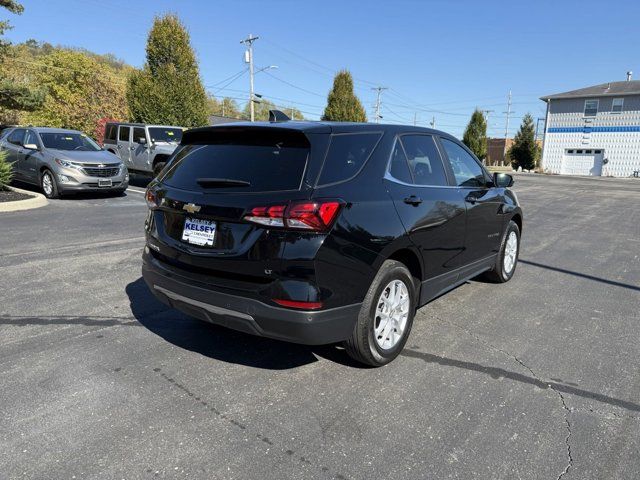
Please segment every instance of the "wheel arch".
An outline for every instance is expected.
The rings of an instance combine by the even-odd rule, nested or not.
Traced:
[[[511,221],[514,221],[517,225],[520,232],[520,235],[522,235],[523,225],[523,221],[521,212],[517,212],[511,217]]]

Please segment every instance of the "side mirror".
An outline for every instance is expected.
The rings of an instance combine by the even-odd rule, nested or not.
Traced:
[[[30,150],[38,150],[38,146],[35,144],[31,144],[31,143],[29,144],[25,144],[24,143],[23,148]]]
[[[493,175],[493,182],[496,187],[503,188],[509,188],[514,184],[514,180],[512,175],[505,173],[495,172]]]
[[[147,142],[145,137],[139,137],[138,139],[138,143],[142,145],[146,144]]]

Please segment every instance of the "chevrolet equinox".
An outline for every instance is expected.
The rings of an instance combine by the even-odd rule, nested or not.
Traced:
[[[143,256],[143,276],[151,291],[163,302],[201,320],[256,335],[305,344],[326,344],[342,342],[349,355],[366,365],[381,366],[393,360],[405,346],[417,308],[480,273],[497,283],[509,281],[517,266],[523,213],[512,190],[513,178],[504,172],[490,175],[467,147],[445,132],[410,126],[320,122],[274,121],[262,123],[242,123],[189,130],[159,176],[149,186],[145,196],[150,210],[145,226],[147,240]]]

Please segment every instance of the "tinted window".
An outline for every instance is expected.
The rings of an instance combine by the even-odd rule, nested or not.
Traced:
[[[413,179],[411,175],[404,150],[400,142],[396,140],[393,152],[392,153],[389,170],[391,175],[396,179],[405,183],[413,184]]]
[[[442,161],[432,136],[428,135],[403,135],[401,139],[407,158],[409,166],[413,174],[414,183],[418,185],[429,185],[444,186],[448,185]]]
[[[100,146],[84,134],[69,132],[57,132],[53,133],[39,133],[45,148],[52,149],[70,151],[97,151],[101,150]]]
[[[466,150],[456,143],[447,139],[442,138],[442,143],[447,155],[453,171],[457,185],[465,187],[484,187],[486,183],[482,168],[470,154]]]
[[[120,141],[128,142],[129,140],[129,135],[130,127],[126,127],[120,126],[119,129],[119,135],[118,137]]]
[[[24,137],[25,131],[24,129],[17,129],[12,132],[8,135],[7,141],[15,145],[22,145],[22,141]]]
[[[166,185],[187,190],[207,190],[206,184],[198,184],[197,180],[206,178],[238,180],[249,182],[249,186],[237,186],[210,188],[212,192],[259,192],[293,190],[299,189],[305,169],[309,150],[308,145],[289,144],[281,139],[269,144],[240,144],[236,143],[208,145],[186,145],[179,151],[171,162],[172,166],[162,180]]]
[[[142,138],[146,139],[145,129],[140,127],[135,127],[133,130],[133,141],[137,143],[140,143],[140,138]]]
[[[117,132],[117,126],[113,124],[107,124],[105,130],[105,140],[110,140],[114,141],[116,140]]]
[[[153,127],[148,129],[150,137],[152,142],[158,142],[177,143],[181,142],[183,130],[179,128],[169,128]]]
[[[358,134],[343,134],[333,135],[331,141],[319,180],[319,185],[325,185],[346,180],[356,175],[364,165],[372,152],[381,136],[379,133],[360,133]]]

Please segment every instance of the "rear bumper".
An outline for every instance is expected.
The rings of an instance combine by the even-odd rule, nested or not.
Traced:
[[[205,321],[247,333],[291,342],[312,345],[330,344],[350,338],[362,304],[356,304],[319,311],[302,311],[272,306],[251,298],[225,293],[208,288],[202,284],[178,275],[164,268],[158,260],[145,253],[143,257],[142,275],[152,293],[162,302],[187,314]]]

